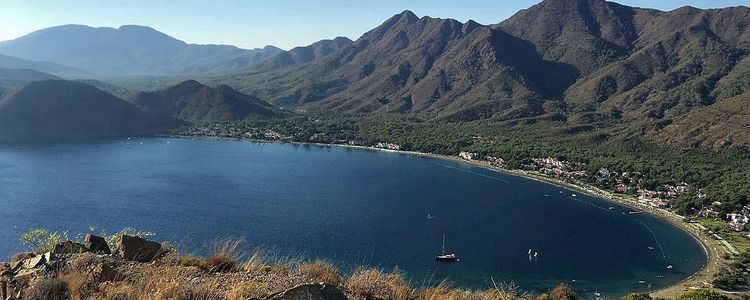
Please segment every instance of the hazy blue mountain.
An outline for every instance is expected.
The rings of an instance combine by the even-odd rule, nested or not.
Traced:
[[[0,53],[30,60],[46,61],[73,67],[99,74],[124,75],[131,74],[173,74],[196,73],[242,68],[259,62],[284,51],[275,47],[269,46],[262,49],[249,50],[227,45],[200,45],[188,44],[151,28],[143,26],[125,25],[118,28],[96,28],[80,25],[65,25],[39,30],[10,41],[0,42]]]
[[[226,85],[214,87],[207,86],[193,80],[188,80],[163,90],[152,92],[142,92],[133,97],[133,102],[149,111],[161,113],[189,122],[231,121],[241,120],[252,117],[261,118],[278,116],[272,105],[255,97],[241,93]]]
[[[184,124],[183,122],[164,115],[144,111],[132,104],[93,87],[82,83],[62,80],[45,80],[32,82],[20,89],[10,93],[0,100],[0,142],[43,142],[93,139],[137,135],[148,135]]]
[[[30,69],[46,73],[62,76],[84,76],[89,75],[87,72],[79,69],[45,61],[34,61],[0,54],[0,68],[13,69]]]
[[[296,47],[288,51],[278,54],[267,60],[257,65],[258,69],[266,70],[270,70],[313,61],[323,58],[334,52],[352,44],[353,41],[345,37],[337,37],[331,40],[322,40],[307,46]]]
[[[10,69],[0,68],[0,88],[10,91],[21,87],[31,82],[36,81],[46,80],[53,79],[60,79],[53,75],[36,71],[29,69]]]

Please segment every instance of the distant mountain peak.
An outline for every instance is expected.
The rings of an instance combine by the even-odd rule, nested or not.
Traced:
[[[409,10],[404,10],[404,11],[397,15],[400,19],[403,19],[413,21],[418,20],[419,18],[415,13]]]
[[[682,15],[687,14],[695,14],[704,11],[700,9],[692,6],[686,5],[670,11],[670,13]]]
[[[350,38],[342,36],[338,36],[334,38],[333,41],[337,43],[346,42],[344,43],[349,43],[353,42]]]
[[[240,120],[250,117],[274,117],[278,115],[270,104],[255,97],[239,92],[227,85],[221,85],[214,87],[204,85],[194,80],[186,80],[175,85],[159,91],[151,92],[142,92],[135,96],[133,102],[149,111],[166,114],[178,119],[190,122],[219,121],[233,121]]]
[[[142,31],[146,31],[159,32],[159,31],[151,27],[142,25],[128,24],[124,24],[126,25],[122,25],[117,29],[120,30],[125,30]]]
[[[206,86],[197,81],[192,79],[188,79],[177,84],[176,86],[183,87],[195,87]]]
[[[267,45],[263,47],[262,50],[277,50],[281,51],[283,50],[275,46],[271,45]]]

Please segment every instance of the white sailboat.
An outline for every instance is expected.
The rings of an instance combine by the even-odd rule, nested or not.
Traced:
[[[445,254],[445,235],[443,235],[443,239],[442,250],[441,255],[436,256],[435,259],[438,261],[457,261],[458,259],[455,253],[447,254]]]

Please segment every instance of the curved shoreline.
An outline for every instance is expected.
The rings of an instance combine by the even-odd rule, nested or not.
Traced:
[[[702,247],[706,256],[706,261],[699,270],[682,280],[671,285],[646,292],[655,297],[673,299],[693,286],[701,286],[703,281],[710,281],[718,271],[719,267],[722,262],[717,249],[723,247],[701,232],[685,223],[683,217],[667,210],[640,205],[633,197],[620,195],[591,186],[569,182],[530,171],[504,169],[492,165],[488,162],[476,160],[467,160],[454,156],[413,151],[387,149],[374,147],[343,144],[311,143],[268,140],[227,138],[215,137],[200,137],[221,140],[234,140],[249,141],[259,143],[271,143],[305,145],[310,145],[322,147],[337,147],[362,150],[384,152],[446,160],[478,167],[491,171],[538,181],[550,184],[601,199],[608,202],[622,205],[638,211],[647,213],[669,223],[693,237]],[[193,136],[170,136],[181,138],[196,138]]]
[[[645,212],[667,222],[690,235],[700,244],[706,256],[706,261],[697,272],[680,281],[668,286],[653,290],[647,292],[653,297],[674,299],[681,293],[693,286],[702,285],[702,281],[710,281],[718,271],[718,265],[722,262],[716,249],[721,246],[698,230],[685,223],[683,217],[663,209],[642,206],[633,198],[628,201],[627,196],[619,195],[591,186],[585,186],[542,175],[534,172],[519,170],[510,170],[497,167],[485,161],[467,160],[453,156],[412,151],[386,149],[363,146],[315,143],[303,143],[293,142],[293,144],[303,144],[327,147],[333,146],[357,149],[378,151],[440,159],[471,165],[492,171],[542,182],[575,191],[613,203],[622,205],[641,212]]]

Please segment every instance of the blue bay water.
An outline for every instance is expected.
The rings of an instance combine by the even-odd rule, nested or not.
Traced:
[[[406,273],[414,285],[434,284],[446,279],[462,287],[487,288],[495,282],[513,282],[526,290],[538,292],[562,282],[587,295],[597,290],[607,296],[658,288],[682,280],[702,267],[706,259],[700,244],[683,231],[647,214],[628,214],[630,209],[582,194],[572,198],[572,192],[556,186],[456,162],[418,156],[346,148],[239,141],[149,138],[60,145],[0,146],[0,261],[25,248],[16,241],[19,234],[31,228],[46,228],[58,231],[87,232],[89,225],[112,232],[129,226],[158,233],[154,239],[175,243],[181,251],[204,254],[210,250],[211,241],[219,237],[244,237],[248,248],[272,249],[276,254],[328,259],[347,272],[362,264],[390,270],[397,267]],[[446,248],[460,256],[460,263],[438,264],[432,258],[440,253],[442,234],[446,235]],[[529,260],[528,249],[538,252],[538,258]]]

